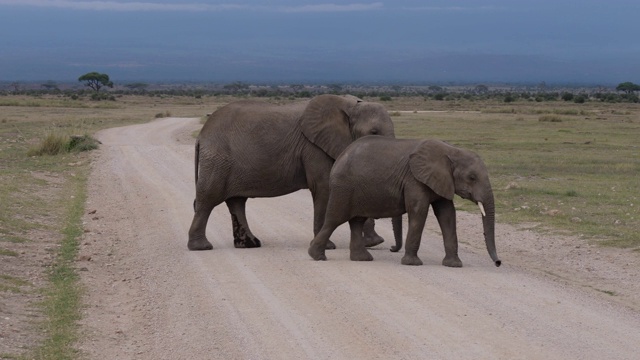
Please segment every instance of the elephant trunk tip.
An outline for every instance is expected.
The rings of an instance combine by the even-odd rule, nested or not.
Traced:
[[[501,265],[501,260],[497,259],[496,261],[495,259],[495,263],[494,261],[496,267],[500,267]]]

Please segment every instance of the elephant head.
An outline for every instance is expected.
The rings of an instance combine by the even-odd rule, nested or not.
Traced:
[[[354,96],[341,96],[326,94],[314,97],[306,107],[302,115],[300,124],[304,136],[334,159],[352,142],[357,138],[368,135],[377,135],[395,137],[393,124],[386,109],[380,104],[366,102]]]
[[[486,167],[478,155],[470,151],[453,147],[443,142],[435,140],[425,140],[410,157],[409,161],[410,169],[415,178],[430,188],[437,194],[451,201],[456,194],[479,205],[482,216],[485,241],[488,252],[497,267],[502,264],[497,256],[495,244],[495,211],[494,198]]]

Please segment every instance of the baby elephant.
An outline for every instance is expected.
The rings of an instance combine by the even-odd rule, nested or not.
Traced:
[[[453,199],[456,194],[477,204],[481,210],[486,246],[490,256],[496,266],[502,265],[496,254],[495,241],[495,211],[493,194],[486,167],[478,155],[470,151],[454,147],[442,141],[418,139],[397,139],[367,136],[355,141],[345,149],[335,162],[330,175],[330,196],[323,226],[311,243],[308,252],[314,260],[326,260],[325,247],[329,237],[338,226],[349,221],[351,231],[350,258],[356,261],[369,261],[373,259],[365,247],[362,235],[362,227],[366,218],[398,217],[407,212],[409,221],[405,253],[400,263],[406,265],[423,265],[417,254],[430,204],[442,231],[445,249],[444,266],[461,267],[462,263],[458,256],[458,242],[456,230],[456,216]],[[396,245],[390,251],[398,251],[402,245],[401,236],[396,236]]]

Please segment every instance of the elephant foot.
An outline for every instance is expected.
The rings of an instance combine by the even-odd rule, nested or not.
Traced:
[[[415,255],[404,255],[402,259],[401,260],[401,264],[406,265],[418,266],[423,265],[423,262]]]
[[[384,242],[384,239],[380,236],[376,234],[373,235],[364,237],[365,245],[367,247],[372,247],[380,244]]]
[[[454,256],[450,257],[445,257],[442,262],[442,265],[449,267],[462,267],[462,263],[458,256]]]
[[[351,251],[350,254],[350,260],[353,261],[371,261],[373,260],[373,256],[365,249],[362,251]]]
[[[249,231],[247,223],[244,227],[239,220],[237,215],[232,212],[231,214],[233,231],[234,243],[234,248],[254,248],[261,247],[261,241],[253,236],[253,234]]]
[[[234,247],[237,248],[256,248],[261,247],[261,242],[260,240],[256,238],[242,237],[243,238],[234,237]]]
[[[327,260],[325,253],[325,249],[321,247],[317,246],[312,242],[308,250],[308,254],[312,257],[311,258],[317,261],[320,260]]]
[[[187,246],[189,250],[194,251],[205,250],[209,250],[213,249],[213,247],[211,243],[205,238],[200,238],[202,239],[189,239]]]
[[[334,243],[330,240],[328,240],[326,244],[325,249],[332,250],[336,249],[336,247],[335,243]]]

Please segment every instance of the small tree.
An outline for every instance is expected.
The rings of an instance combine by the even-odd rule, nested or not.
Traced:
[[[624,91],[625,93],[630,94],[634,93],[636,91],[640,91],[640,85],[635,84],[631,82],[624,82],[619,84],[616,88],[616,90],[620,91]]]
[[[79,77],[77,81],[85,82],[85,86],[87,86],[94,90],[97,94],[104,85],[108,87],[113,88],[113,82],[111,82],[108,75],[106,74],[95,72],[90,72]]]
[[[485,94],[489,92],[489,87],[483,84],[478,84],[480,85],[476,85],[474,89],[475,92],[481,94]]]
[[[570,101],[574,99],[574,94],[569,92],[564,92],[561,96],[562,100],[566,101]]]

